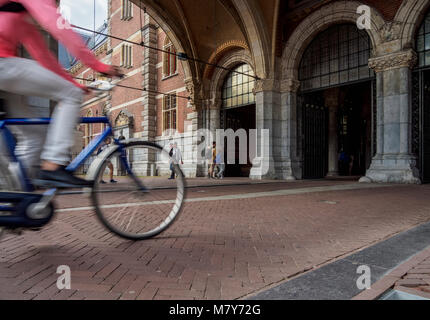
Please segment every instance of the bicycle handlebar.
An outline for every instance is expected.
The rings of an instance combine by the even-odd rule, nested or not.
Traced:
[[[101,80],[96,80],[88,85],[87,87],[89,90],[102,92],[106,92],[110,91],[117,86],[107,81]]]

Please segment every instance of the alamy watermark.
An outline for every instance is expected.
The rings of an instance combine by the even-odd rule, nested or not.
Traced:
[[[365,265],[362,265],[357,268],[357,274],[361,274],[360,275],[356,281],[357,288],[360,290],[367,290],[371,288],[371,270],[369,266]]]
[[[65,265],[59,265],[57,269],[56,273],[60,275],[57,280],[56,284],[58,289],[60,290],[64,290],[65,289],[70,290],[71,288],[71,270],[69,266]]]
[[[360,15],[358,19],[357,20],[357,25],[358,29],[362,30],[367,29],[365,30],[370,30],[371,28],[371,9],[369,6],[365,5],[362,5],[357,8],[357,12],[356,13]]]
[[[252,164],[253,168],[258,168],[260,174],[268,174],[270,167],[270,129],[254,129],[246,130],[242,128],[235,131],[232,129],[219,129],[215,130],[215,135],[211,130],[205,129],[200,129],[193,133],[191,137],[184,137],[183,140],[192,139],[193,144],[197,145],[197,151],[191,153],[191,157],[183,160],[187,163],[198,164],[211,163],[213,160],[213,149],[215,149],[218,160],[217,164],[236,164],[245,165],[249,163]],[[181,135],[173,130],[166,130],[162,136],[172,137],[171,141],[176,139],[174,137],[182,139]],[[168,152],[169,143],[165,147]],[[215,141],[216,147],[212,146]]]

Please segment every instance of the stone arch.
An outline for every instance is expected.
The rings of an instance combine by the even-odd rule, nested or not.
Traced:
[[[400,35],[401,45],[402,49],[415,48],[415,37],[418,29],[421,25],[424,18],[430,7],[430,2],[426,0],[410,0],[408,1],[404,1],[398,11],[394,19],[396,22],[401,24]]]
[[[357,1],[338,1],[325,5],[313,13],[304,20],[300,24],[294,31],[290,37],[284,49],[282,60],[282,78],[285,80],[289,79],[298,80],[298,68],[303,54],[306,49],[315,36],[332,25],[340,23],[356,23],[360,15],[357,12],[357,8],[364,4]],[[373,49],[374,50],[383,42],[379,32],[383,27],[385,22],[381,15],[376,10],[372,8],[371,23],[371,29],[367,31],[371,40]]]
[[[211,105],[217,109],[220,109],[221,105],[221,97],[222,87],[226,78],[230,71],[220,68],[216,68],[212,76],[210,84],[210,90],[209,94],[211,101]],[[255,74],[255,67],[253,64],[253,60],[249,51],[245,49],[238,49],[240,50],[235,50],[228,53],[219,61],[219,65],[227,69],[231,69],[240,64],[245,63],[251,67]]]
[[[253,62],[255,75],[261,78],[266,78],[270,76],[271,72],[271,49],[269,35],[265,21],[260,8],[256,0],[232,0],[239,14],[246,31],[246,36],[249,44],[250,50],[254,63]]]
[[[242,41],[235,40],[233,41],[229,41],[223,44],[216,49],[211,56],[209,60],[209,63],[214,64],[218,64],[219,61],[229,52],[234,50],[243,49],[248,50],[248,47],[246,43]],[[203,78],[205,79],[209,79],[212,77],[213,73],[216,68],[210,65],[207,65],[205,69]]]
[[[155,17],[158,19],[155,21],[166,34],[167,38],[169,38],[174,46],[178,52],[182,52],[189,53],[194,51],[192,49],[193,45],[181,39],[189,39],[186,35],[186,31],[182,30],[175,21],[175,19],[168,14],[166,10],[164,10],[153,0],[131,0],[135,5],[143,10],[151,17]],[[188,60],[180,60],[184,71],[184,78],[199,78],[196,68],[193,68]]]

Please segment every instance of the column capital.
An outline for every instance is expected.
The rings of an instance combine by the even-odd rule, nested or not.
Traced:
[[[295,79],[285,79],[281,81],[281,83],[280,88],[282,93],[296,93],[298,90],[300,86],[300,81]]]
[[[411,69],[416,65],[418,59],[415,50],[409,49],[404,51],[393,53],[369,59],[369,68],[372,68],[376,73],[381,72],[389,70],[402,68],[407,67]]]
[[[256,80],[254,90],[254,94],[265,91],[280,91],[280,84],[279,80],[273,79],[262,79],[260,80]]]

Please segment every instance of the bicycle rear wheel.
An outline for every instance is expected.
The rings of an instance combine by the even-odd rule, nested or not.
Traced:
[[[174,222],[181,210],[185,196],[185,178],[178,164],[173,166],[177,179],[167,182],[167,176],[157,176],[157,169],[161,174],[169,172],[169,154],[158,145],[138,140],[126,142],[122,154],[117,147],[102,154],[103,159],[94,176],[94,186],[92,192],[92,197],[96,212],[102,223],[111,231],[124,238],[135,240],[141,240],[153,237],[162,232]],[[110,181],[110,171],[113,167],[115,183]],[[133,174],[128,171],[129,167]]]

